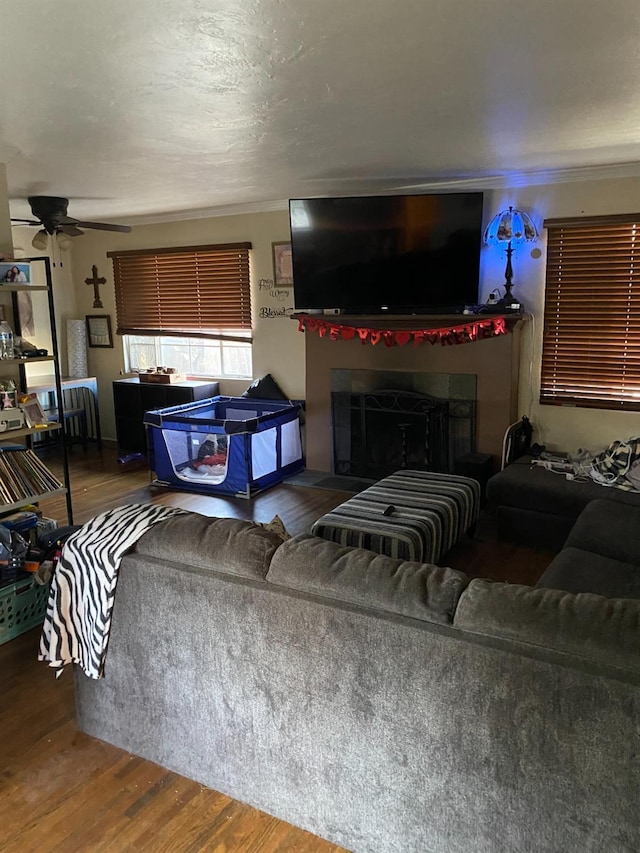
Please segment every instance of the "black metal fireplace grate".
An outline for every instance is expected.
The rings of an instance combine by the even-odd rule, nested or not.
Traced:
[[[449,403],[424,394],[395,390],[381,390],[367,393],[332,392],[332,406],[334,469],[336,474],[370,478],[380,478],[400,469],[419,469],[445,473],[451,471],[449,440]]]

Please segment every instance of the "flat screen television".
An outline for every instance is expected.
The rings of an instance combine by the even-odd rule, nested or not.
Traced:
[[[297,310],[337,309],[350,314],[386,313],[395,314],[455,313],[478,302],[483,196],[481,192],[414,195],[293,199],[289,202],[295,305]]]

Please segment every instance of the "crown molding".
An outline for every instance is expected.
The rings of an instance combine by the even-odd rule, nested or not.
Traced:
[[[207,208],[189,209],[171,212],[131,216],[118,216],[119,220],[131,225],[141,225],[152,224],[210,218],[224,216],[243,215],[288,210],[288,199],[260,202],[236,204]]]
[[[416,179],[415,183],[399,183],[391,188],[387,185],[383,188],[377,187],[375,178],[361,182],[359,194],[389,195],[400,192],[417,193],[433,190],[496,190],[527,186],[600,180],[640,177],[640,162],[622,163],[543,170],[542,169],[480,176],[465,176],[450,178],[431,178],[422,182]],[[169,212],[117,217],[119,221],[132,225],[142,225],[271,212],[288,211],[288,198],[269,201],[235,204]],[[353,183],[349,190],[341,189],[342,179],[336,178],[333,189],[324,193],[310,193],[308,197],[353,195]]]

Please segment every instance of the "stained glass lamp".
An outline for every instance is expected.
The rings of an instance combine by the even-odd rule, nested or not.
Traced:
[[[505,271],[505,294],[497,304],[503,307],[510,307],[517,303],[520,309],[522,308],[520,300],[514,298],[511,293],[512,287],[513,270],[512,263],[513,246],[529,242],[535,242],[538,237],[538,232],[530,216],[525,213],[510,206],[507,210],[503,210],[491,219],[484,233],[484,243],[488,245],[501,245],[506,244],[506,250],[507,261]]]

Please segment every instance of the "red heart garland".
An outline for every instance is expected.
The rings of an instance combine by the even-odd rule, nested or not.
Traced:
[[[305,315],[300,315],[298,327],[299,331],[318,331],[320,337],[328,336],[333,341],[341,339],[348,341],[355,337],[356,332],[363,345],[368,341],[375,346],[382,340],[387,347],[404,346],[413,339],[413,345],[417,346],[426,340],[433,345],[439,341],[443,346],[466,343],[509,333],[504,317],[495,317],[491,319],[478,320],[462,325],[437,329],[402,331],[380,330],[363,327],[344,326],[316,319]]]

